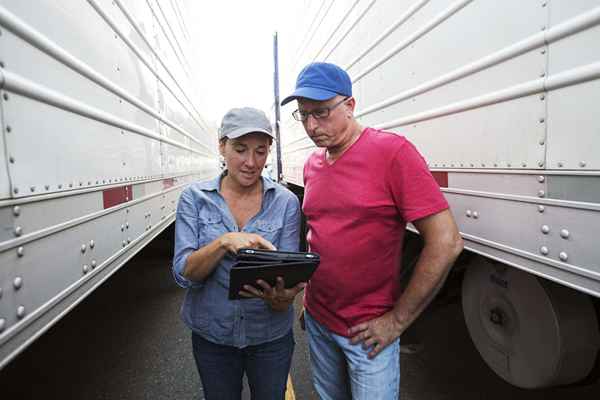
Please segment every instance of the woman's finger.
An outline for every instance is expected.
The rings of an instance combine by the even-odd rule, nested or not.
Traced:
[[[256,237],[257,243],[256,243],[259,248],[261,248],[269,250],[276,250],[276,248],[272,243],[265,239],[260,236],[257,235]]]
[[[243,293],[249,294],[248,295],[244,297],[258,297],[262,298],[264,296],[263,292],[250,285],[244,285],[243,288],[245,290],[239,291],[240,295],[243,295]]]
[[[275,287],[276,291],[280,292],[284,290],[285,288],[285,283],[283,278],[281,277],[277,277],[276,281],[276,285]]]
[[[260,279],[256,281],[257,285],[258,285],[263,289],[263,293],[268,296],[272,296],[273,294],[273,289],[268,283]]]

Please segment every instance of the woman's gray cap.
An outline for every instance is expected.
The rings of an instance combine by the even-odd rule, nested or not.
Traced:
[[[246,107],[242,108],[234,108],[228,111],[223,118],[219,131],[219,140],[225,138],[234,139],[253,132],[264,133],[274,138],[271,123],[263,111],[253,108]]]

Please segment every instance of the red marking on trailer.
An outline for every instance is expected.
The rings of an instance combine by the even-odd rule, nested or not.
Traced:
[[[163,189],[167,189],[174,186],[175,182],[175,178],[166,178],[168,179],[163,179]]]
[[[431,172],[432,175],[440,187],[448,188],[448,173],[446,172]]]
[[[132,200],[133,196],[131,184],[125,186],[117,187],[109,189],[103,190],[103,199],[104,209],[105,209],[127,202]]]

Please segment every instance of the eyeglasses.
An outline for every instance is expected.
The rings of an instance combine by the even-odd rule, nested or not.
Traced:
[[[309,112],[299,110],[295,110],[292,114],[295,120],[302,122],[305,122],[311,114],[315,119],[323,119],[327,118],[330,114],[330,112],[341,104],[347,101],[351,97],[346,97],[333,105],[328,107],[321,107]]]

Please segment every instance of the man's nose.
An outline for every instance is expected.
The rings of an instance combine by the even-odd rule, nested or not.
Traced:
[[[308,114],[306,119],[305,122],[307,129],[310,131],[314,130],[317,126],[318,125],[318,121],[316,119],[312,114]]]

